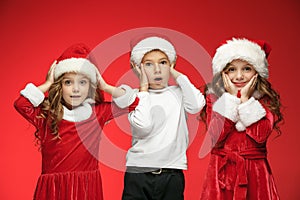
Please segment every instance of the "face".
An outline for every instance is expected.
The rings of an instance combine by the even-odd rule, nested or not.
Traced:
[[[170,75],[170,67],[171,65],[169,60],[167,56],[162,52],[158,50],[156,52],[156,50],[148,53],[143,57],[142,62],[144,66],[145,71],[148,78],[149,83],[149,87],[152,89],[161,89],[167,87]]]
[[[67,73],[63,75],[62,84],[62,88],[63,98],[69,109],[71,109],[80,105],[88,96],[90,85],[90,80],[85,76],[81,74],[75,73]]]
[[[245,61],[241,60],[233,60],[224,70],[233,84],[239,89],[243,88],[251,79],[257,72],[256,71],[252,65]]]

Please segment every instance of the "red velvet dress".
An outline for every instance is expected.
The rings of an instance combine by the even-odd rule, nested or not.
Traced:
[[[279,199],[270,167],[267,158],[267,153],[266,146],[267,140],[272,131],[273,121],[274,115],[266,108],[266,116],[246,128],[246,130],[238,132],[235,127],[235,123],[216,112],[212,111],[213,103],[217,100],[215,95],[207,95],[208,132],[214,145],[212,150],[209,164],[202,191],[201,198],[203,200],[241,200],[245,199],[250,200],[275,200]]]
[[[38,129],[41,140],[42,166],[42,172],[38,180],[34,196],[34,199],[41,200],[101,200],[103,199],[101,178],[97,160],[98,156],[100,137],[101,132],[103,127],[106,122],[122,114],[128,113],[128,109],[120,109],[113,103],[108,102],[92,106],[93,110],[92,115],[87,119],[80,122],[74,122],[62,120],[59,125],[59,130],[60,140],[54,139],[44,118],[37,118],[41,111],[40,107],[34,107],[25,97],[21,96],[15,102],[15,107],[17,111]]]

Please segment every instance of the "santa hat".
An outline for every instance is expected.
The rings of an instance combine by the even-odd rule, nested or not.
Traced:
[[[90,56],[89,57],[90,50],[85,44],[79,43],[80,44],[75,44],[66,49],[62,54],[57,60],[55,69],[54,74],[54,78],[56,79],[60,76],[65,73],[70,72],[80,73],[85,75],[90,79],[92,83],[96,83],[97,81],[97,76],[96,78],[97,70],[96,65],[92,63]]]
[[[135,45],[133,47],[131,51],[131,56],[130,60],[136,64],[140,64],[145,54],[153,50],[157,49],[165,53],[171,63],[176,61],[176,51],[174,47],[168,40],[161,37],[156,36],[152,36],[141,40]]]
[[[251,41],[247,39],[243,38],[232,38],[231,40],[227,40],[224,44],[217,48],[216,52],[212,60],[212,66],[214,75],[222,71],[226,66],[229,63],[236,59],[240,59],[245,61],[254,66],[255,69],[262,78],[268,78],[269,75],[267,58],[272,48],[265,42],[261,40]]]

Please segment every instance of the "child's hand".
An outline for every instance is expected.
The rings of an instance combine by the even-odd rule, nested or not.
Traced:
[[[225,72],[222,72],[222,77],[224,85],[225,90],[232,95],[237,96],[238,90],[238,88],[233,84],[228,76]]]
[[[52,64],[47,74],[46,81],[42,84],[38,86],[39,89],[43,92],[44,92],[48,91],[51,86],[54,82],[54,73],[56,66],[56,59]]]
[[[175,65],[173,62],[170,67],[170,72],[174,79],[176,80],[178,76],[182,75],[180,74],[182,73],[178,72],[175,68],[174,70]]]
[[[108,84],[107,84],[101,75],[98,69],[96,67],[96,72],[97,74],[96,75],[99,86],[100,89],[104,91],[105,91]]]
[[[258,74],[257,74],[255,75],[254,75],[248,83],[242,88],[240,92],[241,92],[241,102],[244,102],[248,100],[252,95],[255,89],[256,84],[257,82],[257,78]]]
[[[101,75],[98,69],[96,67],[97,79],[99,86],[100,90],[101,90],[110,94],[115,98],[119,97],[125,94],[126,93],[124,89],[113,86],[107,83],[106,82]]]
[[[140,91],[148,91],[149,85],[148,78],[145,71],[143,63],[139,66],[134,63],[131,63],[132,68],[133,66],[134,72],[138,75],[140,82]]]
[[[52,64],[47,74],[46,81],[47,82],[51,84],[54,82],[54,73],[56,66],[56,59]]]

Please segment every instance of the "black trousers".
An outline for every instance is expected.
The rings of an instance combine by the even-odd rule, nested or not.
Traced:
[[[124,179],[124,188],[122,198],[122,200],[184,200],[184,192],[185,182],[184,175],[182,170],[177,170],[170,172],[163,172],[159,174],[154,174],[150,172],[144,173],[132,173],[126,172]]]

